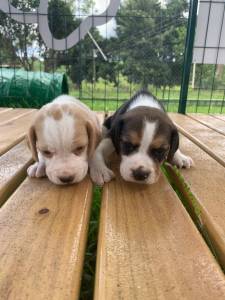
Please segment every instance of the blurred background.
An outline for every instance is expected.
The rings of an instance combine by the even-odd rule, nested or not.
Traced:
[[[116,17],[104,25],[91,29],[89,33],[72,48],[64,51],[55,51],[46,47],[38,31],[38,24],[27,25],[19,23],[0,11],[0,106],[29,107],[39,107],[61,93],[69,93],[77,97],[96,111],[113,111],[123,102],[127,100],[140,88],[147,88],[162,101],[168,111],[178,111],[184,64],[184,56],[185,50],[188,45],[186,40],[188,25],[190,3],[185,0],[122,0]],[[187,112],[224,112],[225,86],[225,76],[224,65],[216,63],[214,64],[199,63],[191,65],[187,99]],[[49,0],[48,19],[50,29],[54,37],[59,39],[67,37],[87,16],[103,12],[109,4],[109,0],[89,0],[83,1],[61,0]],[[31,11],[39,5],[39,0],[13,0],[9,3],[25,12]]]

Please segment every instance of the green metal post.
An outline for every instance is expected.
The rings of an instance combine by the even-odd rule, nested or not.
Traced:
[[[184,60],[184,62],[182,74],[182,78],[180,94],[179,107],[178,112],[184,114],[185,114],[186,110],[186,106],[188,93],[188,89],[190,76],[192,61],[193,55],[194,41],[197,16],[198,0],[191,0],[190,3],[189,13],[189,17],[187,31],[185,47]]]

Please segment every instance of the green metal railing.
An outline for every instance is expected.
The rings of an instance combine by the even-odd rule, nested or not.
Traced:
[[[198,0],[191,0],[189,12],[189,16],[187,32],[186,39],[184,57],[184,62],[182,76],[180,95],[180,98],[178,112],[181,113],[185,115],[187,102],[190,77],[192,63],[193,53],[195,34],[197,16]]]

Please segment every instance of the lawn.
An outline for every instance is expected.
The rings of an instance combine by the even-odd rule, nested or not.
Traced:
[[[70,94],[80,99],[91,108],[96,111],[114,111],[125,101],[129,99],[134,93],[140,89],[140,85],[128,83],[125,78],[122,78],[118,86],[114,86],[114,84],[101,79],[95,84],[88,83],[84,81],[80,89],[75,89],[70,81]],[[211,91],[211,89],[193,89],[189,87],[187,107],[187,112],[216,113],[225,113],[225,94],[224,90],[217,90]],[[177,112],[179,103],[180,91],[180,86],[171,87],[157,88],[149,85],[149,90],[159,99],[163,102],[166,109],[172,112]]]

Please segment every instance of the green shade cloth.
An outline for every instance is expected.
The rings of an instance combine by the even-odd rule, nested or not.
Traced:
[[[67,78],[65,74],[57,73],[52,74],[43,72],[31,72],[25,71],[21,69],[16,69],[0,68],[0,106],[5,107],[31,107],[38,108],[47,103],[51,101],[56,97],[62,94],[68,94],[69,90]]]

